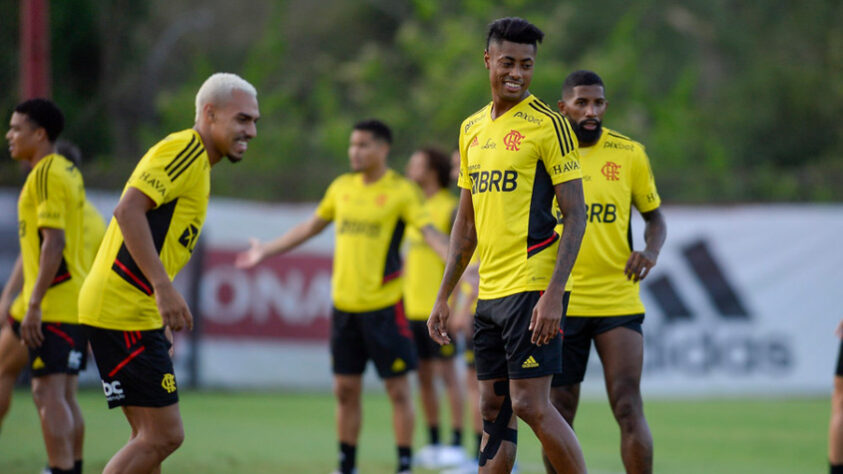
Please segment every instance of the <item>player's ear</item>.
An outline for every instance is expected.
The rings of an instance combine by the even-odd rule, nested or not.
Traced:
[[[565,115],[565,104],[564,100],[560,99],[557,102],[557,107],[559,111],[560,114]]]
[[[487,48],[485,51],[484,49],[484,63],[485,67],[487,70],[490,69],[490,56]]]
[[[206,103],[203,107],[203,115],[206,121],[210,123],[214,121],[215,116],[215,112],[214,105],[210,103]]]

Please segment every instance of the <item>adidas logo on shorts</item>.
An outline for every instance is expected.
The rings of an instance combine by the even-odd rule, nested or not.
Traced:
[[[522,365],[522,368],[535,368],[539,367],[539,363],[535,360],[533,356],[529,356],[524,362]]]

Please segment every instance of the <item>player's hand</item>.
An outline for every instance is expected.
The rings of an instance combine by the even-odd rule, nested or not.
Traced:
[[[533,310],[529,328],[532,332],[531,341],[534,345],[541,346],[550,343],[554,338],[558,336],[560,330],[563,306],[563,301],[561,292],[545,292],[540,298]]]
[[[244,269],[252,268],[261,262],[265,257],[265,251],[260,241],[256,238],[249,238],[249,249],[243,252],[238,253],[235,260],[235,265],[237,268]]]
[[[163,325],[168,326],[174,331],[179,331],[184,328],[192,331],[193,325],[193,318],[188,305],[169,280],[167,283],[155,287],[155,297],[157,306],[162,318]]]
[[[168,351],[168,355],[173,359],[174,353],[174,335],[172,329],[168,326],[164,326],[164,334],[167,341],[169,342],[170,346]]]
[[[31,348],[35,348],[40,347],[44,340],[44,336],[41,327],[42,319],[42,315],[40,306],[36,306],[30,305],[25,316],[21,322],[20,328],[20,332],[22,343]]]
[[[449,344],[451,340],[447,333],[447,325],[450,314],[450,309],[446,301],[438,299],[434,305],[430,316],[428,320],[427,325],[430,337],[436,342],[441,345]]]
[[[625,267],[624,272],[628,280],[630,279],[636,282],[642,280],[648,275],[650,271],[656,264],[658,256],[656,253],[647,250],[639,252],[637,251],[633,251],[628,260]]]

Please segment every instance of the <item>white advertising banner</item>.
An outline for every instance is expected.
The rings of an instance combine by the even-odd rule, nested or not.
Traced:
[[[828,394],[840,343],[832,332],[843,316],[843,253],[836,240],[843,235],[843,205],[784,205],[689,206],[664,206],[669,238],[652,273],[641,284],[641,294],[647,309],[645,324],[645,367],[642,387],[646,396],[703,396]],[[236,388],[268,388],[329,389],[331,379],[328,345],[331,306],[330,291],[331,254],[333,247],[333,227],[298,250],[246,272],[233,266],[235,253],[246,248],[248,238],[272,239],[311,214],[316,204],[276,205],[212,198],[203,235],[206,249],[199,301],[203,320],[198,362],[200,385]],[[583,393],[593,396],[604,392],[599,360],[593,350]],[[104,215],[109,216],[117,195],[91,193]],[[642,248],[643,220],[633,218],[633,235],[636,248]],[[2,193],[0,207],[12,209],[8,193]],[[0,230],[7,232],[10,219],[0,218]],[[373,369],[368,370],[369,380],[374,380]]]

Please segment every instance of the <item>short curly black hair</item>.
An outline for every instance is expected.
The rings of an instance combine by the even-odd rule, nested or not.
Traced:
[[[538,27],[521,18],[515,17],[509,17],[496,20],[489,25],[488,29],[486,45],[487,50],[492,41],[497,42],[506,41],[523,44],[529,44],[535,46],[543,40],[544,34]]]
[[[53,144],[64,129],[64,117],[60,109],[51,100],[40,98],[25,101],[17,105],[13,111],[27,116],[30,121],[38,127],[45,129],[48,139]]]

